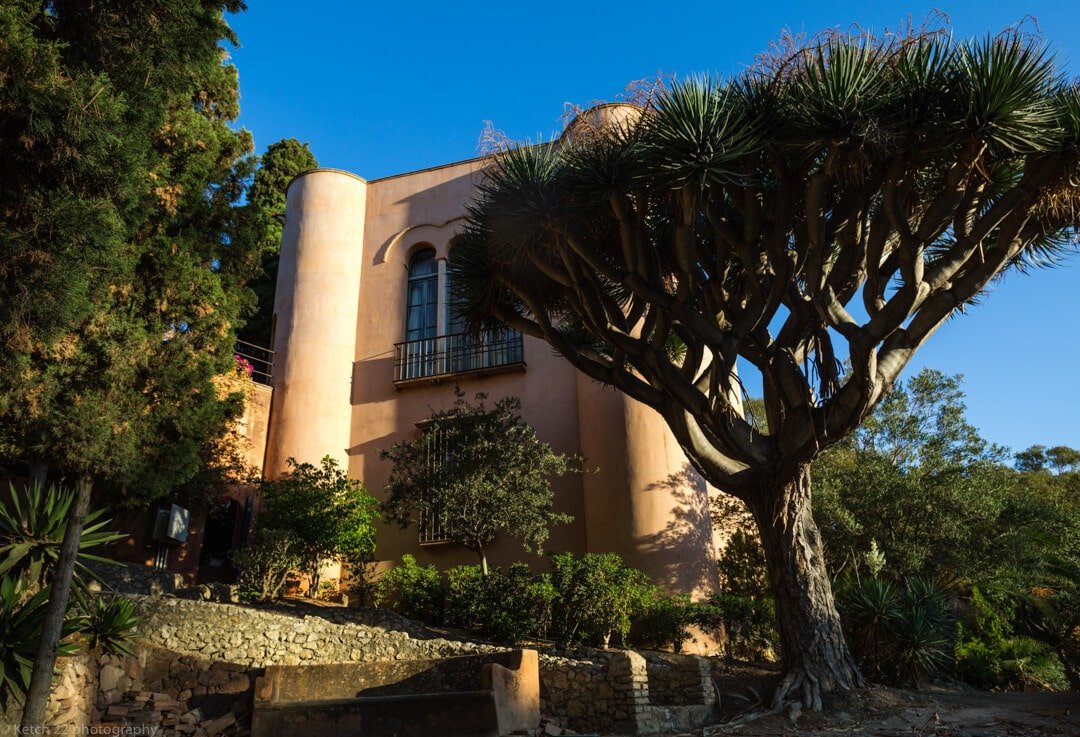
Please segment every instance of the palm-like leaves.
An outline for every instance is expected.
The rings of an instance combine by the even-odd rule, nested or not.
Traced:
[[[844,40],[836,39],[811,51],[806,56],[802,72],[790,89],[790,114],[796,133],[812,140],[825,141],[867,135],[868,129],[880,127],[879,113],[889,99],[886,89],[889,68],[882,62],[883,49],[868,40]]]
[[[24,592],[18,581],[9,577],[0,577],[0,709],[6,710],[11,699],[21,701],[29,685],[33,664],[41,634],[49,594],[48,589],[41,589],[28,599],[24,599]],[[62,631],[62,638],[79,630],[79,620],[70,618],[65,620]],[[78,649],[77,644],[60,642],[57,653],[62,656],[73,655]]]
[[[903,683],[919,683],[941,670],[949,660],[951,620],[948,609],[946,592],[931,579],[911,578],[900,588],[883,579],[867,578],[854,584],[842,594],[839,601],[852,647],[865,671],[878,677]]]
[[[1011,268],[1050,263],[1076,249],[1068,231],[1080,221],[1080,91],[1063,85],[1045,45],[1028,35],[1011,32],[963,44],[941,33],[883,38],[834,36],[796,51],[781,73],[750,70],[731,80],[694,77],[669,86],[634,117],[583,136],[509,150],[493,158],[450,264],[458,307],[474,330],[524,317],[514,326],[548,338],[560,352],[587,345],[579,361],[627,353],[615,333],[640,329],[671,333],[642,336],[658,354],[674,334],[687,346],[706,338],[716,354],[723,333],[743,358],[755,363],[745,343],[755,327],[772,324],[786,308],[803,326],[774,337],[807,356],[804,374],[817,404],[836,394],[832,330],[851,337],[842,310],[862,286],[864,303],[871,312],[891,301],[887,328],[874,325],[868,338],[880,342],[905,324],[900,310],[973,301],[993,276]],[[931,267],[938,269],[932,289],[957,289],[947,300],[911,302],[901,288]],[[676,297],[702,318],[638,322],[668,294]],[[665,384],[644,358],[634,363],[625,369]],[[583,341],[560,329],[583,325],[597,341]],[[907,250],[924,263],[900,271]],[[872,259],[881,266],[862,275],[855,266]],[[1005,218],[1025,212],[1037,217],[1030,223]],[[799,316],[807,303],[817,312]]]
[[[97,597],[89,607],[88,614],[81,623],[80,630],[88,637],[88,643],[91,648],[98,648],[109,653],[123,655],[133,655],[130,645],[139,621],[135,614],[135,602],[123,596]]]
[[[688,79],[657,99],[654,113],[645,117],[643,139],[639,155],[642,166],[640,174],[649,184],[675,189],[689,185],[699,188],[722,185],[745,176],[744,167],[739,162],[747,155],[759,149],[761,144],[757,134],[757,122],[751,116],[737,92],[706,77]]]
[[[22,492],[9,485],[10,505],[0,505],[0,575],[14,577],[35,588],[44,585],[47,571],[57,563],[66,527],[67,516],[74,499],[74,493],[55,486],[47,488],[32,484]],[[86,566],[84,561],[112,562],[87,551],[108,543],[126,539],[127,535],[110,532],[105,529],[111,520],[100,520],[104,510],[93,510],[88,514],[79,545],[77,580],[84,576],[93,579],[93,574]]]
[[[747,502],[764,528],[783,504],[809,505],[809,494],[789,495],[816,454],[847,436],[873,411],[916,352],[958,309],[978,298],[995,275],[1069,251],[1080,216],[1080,95],[1062,85],[1050,55],[1036,39],[1012,32],[965,44],[936,33],[878,39],[833,36],[795,50],[782,64],[759,66],[731,80],[692,79],[673,85],[642,107],[639,119],[538,147],[525,147],[494,156],[450,261],[456,300],[472,329],[498,321],[546,341],[584,374],[614,387],[660,412],[695,466],[715,485]],[[869,619],[864,638],[875,642],[881,625],[891,631],[889,651],[903,662],[889,666],[894,677],[918,679],[936,665],[940,643],[932,601],[904,606],[911,616]],[[760,372],[770,432],[757,432],[739,405],[736,363]],[[780,589],[792,592],[824,571],[791,570]],[[785,643],[792,664],[802,663],[811,643]],[[844,667],[831,662],[826,680],[843,679]],[[822,620],[786,632],[821,631]],[[847,353],[850,371],[840,372],[836,358]]]
[[[960,47],[956,56],[951,99],[965,105],[957,110],[959,114],[953,124],[957,129],[1014,153],[1026,153],[1052,150],[1059,140],[1056,117],[1052,97],[1059,84],[1054,68],[1053,58],[1042,45],[1018,34],[992,37]]]

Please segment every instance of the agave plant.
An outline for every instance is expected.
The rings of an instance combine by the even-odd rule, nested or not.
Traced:
[[[87,615],[80,624],[80,631],[87,636],[89,646],[109,653],[123,655],[133,655],[130,644],[133,639],[139,620],[135,615],[135,602],[123,596],[116,595],[108,598],[98,596],[90,607]]]
[[[74,499],[74,492],[52,485],[47,489],[37,484],[32,484],[22,491],[9,484],[11,505],[0,505],[0,575],[13,577],[23,581],[28,590],[36,590],[46,585],[49,571],[57,564],[66,527],[67,516]],[[87,552],[106,544],[124,539],[126,535],[112,532],[105,529],[111,520],[101,520],[104,510],[98,509],[88,513],[80,541],[75,581],[76,588],[85,588],[84,581],[96,577],[85,564],[88,560],[112,564],[109,559]]]
[[[21,580],[4,575],[0,580],[0,710],[6,710],[12,699],[20,703],[30,683],[31,671],[41,635],[49,593],[47,588],[41,589],[26,599]],[[78,631],[81,622],[76,618],[66,618],[61,631],[62,639]],[[73,655],[79,647],[74,643],[61,641],[58,647],[58,656]]]

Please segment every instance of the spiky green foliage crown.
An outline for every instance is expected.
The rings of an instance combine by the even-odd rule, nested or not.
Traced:
[[[1066,82],[1039,37],[1010,32],[962,43],[941,32],[882,37],[830,35],[729,79],[691,78],[660,91],[633,121],[545,144],[515,148],[493,158],[451,258],[452,281],[463,316],[478,331],[502,322],[547,341],[586,374],[616,386],[662,412],[695,460],[729,481],[746,470],[769,468],[780,457],[800,463],[852,430],[891,386],[916,349],[955,311],[976,298],[989,281],[1010,268],[1049,263],[1073,249],[1080,208],[1080,89]],[[770,434],[764,437],[740,417],[735,360],[742,359],[762,373]],[[836,341],[846,341],[852,370],[842,371]]]

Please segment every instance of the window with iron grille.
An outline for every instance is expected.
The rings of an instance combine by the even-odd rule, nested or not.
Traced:
[[[432,505],[425,505],[421,511],[421,518],[419,522],[419,543],[424,544],[429,544],[450,542],[451,538],[448,531],[446,515],[442,509]],[[422,430],[426,454],[426,462],[429,466],[432,478],[440,478],[448,459],[447,441],[445,433],[432,430]]]

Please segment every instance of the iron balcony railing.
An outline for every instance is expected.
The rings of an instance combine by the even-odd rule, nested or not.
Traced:
[[[524,365],[522,334],[513,330],[489,332],[480,336],[461,333],[409,341],[395,344],[397,354],[394,377],[395,383],[400,383],[464,373],[482,373],[505,368]]]
[[[255,382],[267,385],[272,385],[273,351],[238,339],[234,350],[239,364],[241,359],[248,364],[245,368]]]

